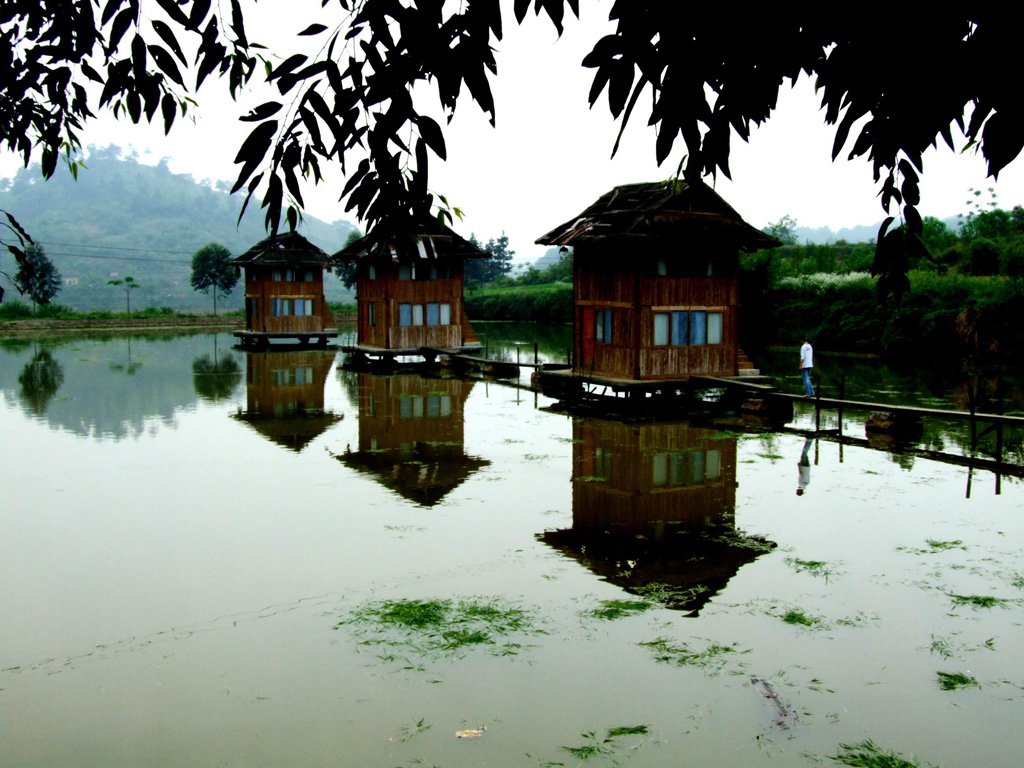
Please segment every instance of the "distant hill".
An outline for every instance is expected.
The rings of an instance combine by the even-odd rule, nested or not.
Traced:
[[[535,261],[532,266],[540,271],[544,271],[546,268],[558,263],[561,259],[563,255],[558,247],[550,247],[545,251],[544,255]]]
[[[76,182],[64,168],[45,182],[37,166],[19,170],[12,179],[0,179],[0,208],[11,213],[43,247],[64,278],[64,287],[54,301],[82,310],[124,308],[124,293],[106,284],[109,279],[132,275],[141,287],[132,294],[132,307],[167,306],[177,309],[210,309],[212,297],[195,292],[190,285],[192,253],[209,242],[221,243],[236,256],[266,237],[258,201],[252,200],[243,222],[236,224],[243,197],[228,195],[229,183],[203,184],[189,176],[171,173],[165,162],[151,167],[123,157],[119,147],[91,148]],[[355,225],[343,219],[330,223],[306,216],[299,229],[306,237],[329,253],[339,250]],[[353,295],[330,275],[324,284],[328,300],[339,300]],[[218,303],[218,309],[242,307],[241,282],[230,297]],[[16,269],[12,256],[4,250],[0,257],[0,271],[11,273]],[[16,291],[10,290],[6,298],[17,298]]]
[[[828,227],[813,228],[798,226],[794,230],[799,244],[828,244],[843,240],[849,243],[870,242],[876,242],[878,231],[881,224],[881,220],[871,225],[860,225],[848,228],[842,228],[835,232]],[[957,217],[953,216],[942,220],[953,231],[958,231],[960,223]]]

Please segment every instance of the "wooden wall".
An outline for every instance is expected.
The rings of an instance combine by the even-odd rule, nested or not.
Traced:
[[[632,259],[604,248],[584,249],[577,249],[574,267],[575,328],[574,359],[582,372],[646,380],[685,378],[691,375],[733,376],[736,372],[738,288],[735,265],[736,258],[718,253],[714,258],[716,276],[673,274],[657,275],[657,259],[647,252]],[[705,310],[723,312],[723,339],[721,344],[694,346],[654,346],[654,313],[673,310]],[[613,312],[613,329],[611,342],[594,342],[592,355],[587,359],[588,344],[584,345],[582,335],[594,311],[609,309]],[[707,259],[700,266],[706,273]]]
[[[463,339],[462,331],[463,315],[463,265],[461,260],[449,262],[437,260],[439,266],[448,266],[451,277],[432,280],[399,279],[398,261],[373,261],[376,271],[375,280],[369,280],[369,263],[359,264],[357,284],[357,301],[359,309],[358,344],[389,349],[411,349],[426,346],[449,347],[461,346]],[[451,304],[450,324],[445,326],[400,326],[399,304],[425,304],[434,302]],[[370,302],[376,304],[376,325],[369,326],[367,306]],[[419,268],[429,267],[431,260],[422,260],[416,263]]]
[[[267,333],[280,332],[304,332],[315,333],[334,325],[333,318],[323,294],[323,268],[313,268],[313,280],[288,282],[272,280],[274,268],[258,266],[245,268],[245,301],[255,300],[258,309],[254,318],[247,310],[247,330]],[[272,302],[274,298],[285,299],[313,299],[313,314],[298,316],[292,315],[275,317],[272,313]],[[304,272],[305,267],[297,267],[295,271]]]

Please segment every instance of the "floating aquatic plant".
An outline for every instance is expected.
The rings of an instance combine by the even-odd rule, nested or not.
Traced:
[[[939,686],[944,691],[951,691],[974,687],[981,687],[976,678],[963,673],[950,673],[939,671],[937,675]]]
[[[644,725],[622,726],[608,729],[604,738],[599,738],[594,730],[580,735],[589,742],[577,747],[564,746],[561,748],[579,760],[585,761],[597,756],[610,755],[622,750],[624,746],[618,740],[627,736],[638,736],[647,735],[649,731],[648,726]],[[558,766],[562,763],[546,763],[545,766]],[[637,749],[641,744],[635,744],[628,748]]]
[[[779,617],[788,624],[807,627],[811,628],[827,626],[822,618],[809,614],[798,608],[790,608]]]
[[[489,653],[498,656],[515,655],[522,648],[521,644],[511,641],[509,637],[516,634],[539,634],[533,615],[521,607],[498,598],[473,598],[458,601],[443,599],[421,600],[412,599],[372,601],[353,609],[335,628],[348,627],[357,635],[360,645],[381,646],[392,649],[377,655],[383,662],[406,661],[408,669],[421,670],[422,665],[408,660],[407,655],[442,656],[461,652],[476,646],[490,646]]]
[[[831,564],[826,561],[810,560],[805,560],[797,558],[787,557],[785,561],[796,573],[805,573],[822,578],[827,581],[838,572]]]
[[[689,666],[698,668],[713,676],[719,674],[733,662],[742,667],[737,658],[740,655],[749,653],[749,649],[740,649],[738,643],[725,645],[712,641],[705,649],[697,650],[684,642],[675,643],[662,636],[654,640],[640,643],[640,647],[645,648],[652,652],[656,662],[680,666]],[[738,674],[741,669],[733,671]]]
[[[1005,607],[1011,600],[985,595],[962,595],[947,593],[952,600],[955,607],[967,606],[973,608],[986,608]]]
[[[587,617],[603,620],[613,620],[642,613],[655,606],[650,602],[637,600],[603,600],[599,607],[588,610],[582,614]]]
[[[911,554],[924,555],[933,554],[956,549],[966,551],[967,549],[962,540],[950,540],[926,539],[926,547],[922,548],[906,547],[901,546],[896,548],[897,551],[907,552]]]
[[[840,750],[839,754],[831,758],[834,762],[858,768],[922,768],[922,763],[912,755],[907,759],[898,753],[878,747],[871,739],[852,745],[840,744]],[[932,764],[926,762],[923,766],[931,766]]]

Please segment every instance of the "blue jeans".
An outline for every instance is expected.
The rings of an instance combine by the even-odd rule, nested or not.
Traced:
[[[805,387],[807,396],[810,397],[814,396],[814,389],[811,382],[811,374],[812,368],[809,367],[801,368],[803,376],[803,380]]]

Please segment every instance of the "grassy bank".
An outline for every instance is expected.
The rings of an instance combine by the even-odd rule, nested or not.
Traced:
[[[473,320],[497,320],[530,321],[546,323],[566,323],[572,321],[572,285],[567,283],[553,283],[541,285],[477,289],[467,293],[465,299],[466,314]]]
[[[1024,301],[1020,283],[1001,276],[938,275],[928,271],[910,272],[911,290],[898,302],[890,298],[880,302],[875,292],[874,279],[865,273],[809,275],[784,279],[754,299],[745,301],[743,324],[757,337],[752,346],[759,342],[788,343],[806,332],[821,349],[870,353],[913,359],[961,357],[1011,357],[1024,351],[1024,328],[1021,323]]]

